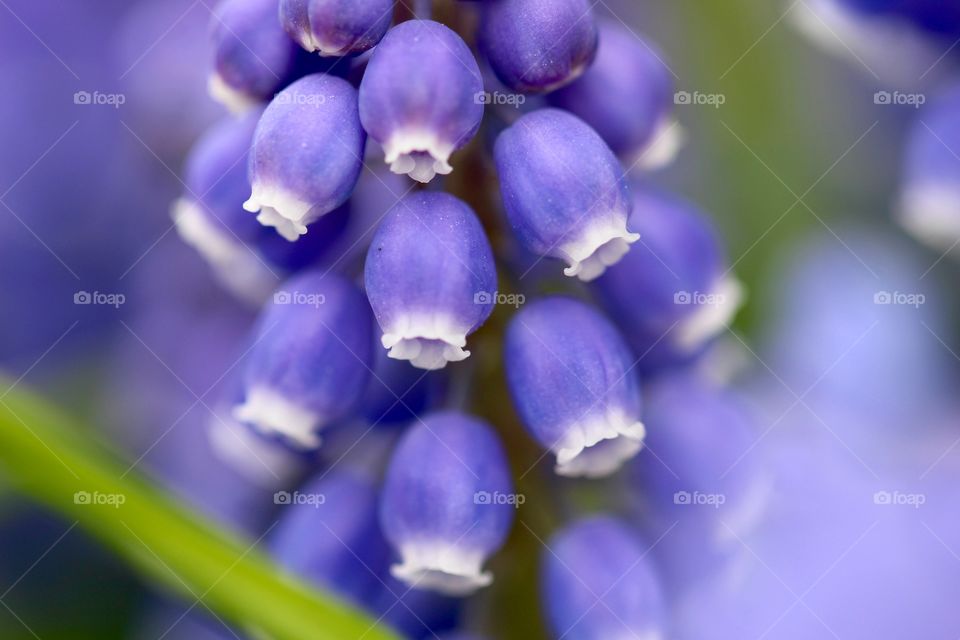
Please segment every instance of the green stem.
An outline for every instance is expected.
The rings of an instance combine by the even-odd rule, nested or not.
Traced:
[[[13,486],[70,519],[118,553],[148,579],[178,592],[201,610],[207,607],[225,620],[256,635],[277,640],[395,640],[397,635],[333,596],[313,589],[271,563],[257,548],[259,541],[246,541],[225,532],[191,512],[124,466],[70,423],[69,418],[32,393],[11,389],[0,397],[0,467]]]

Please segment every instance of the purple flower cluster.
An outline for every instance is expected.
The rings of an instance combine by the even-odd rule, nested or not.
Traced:
[[[658,51],[621,25],[598,19],[585,0],[505,0],[458,6],[457,13],[479,13],[476,33],[460,32],[424,16],[404,20],[383,0],[225,0],[218,13],[212,91],[243,113],[220,122],[197,142],[184,171],[186,189],[173,211],[181,236],[201,253],[230,292],[262,309],[242,351],[235,383],[221,404],[224,422],[252,453],[322,461],[316,475],[288,496],[270,545],[279,562],[404,629],[421,628],[410,637],[456,629],[462,599],[495,580],[488,562],[510,539],[513,520],[527,499],[516,465],[510,422],[523,425],[544,456],[555,457],[554,473],[541,474],[546,485],[611,476],[642,452],[648,431],[640,389],[666,370],[688,367],[732,318],[740,299],[711,224],[693,206],[636,180],[638,159],[670,125],[671,76]],[[546,544],[541,575],[544,612],[557,637],[595,639],[625,636],[656,637],[664,631],[663,584],[647,554],[646,533],[628,518],[574,518]],[[491,396],[497,380],[504,380],[516,412],[515,418]],[[257,466],[236,445],[224,447],[222,428],[219,450],[241,466]],[[650,435],[669,442],[676,427],[664,418],[666,433]],[[633,576],[621,583],[615,573],[632,564]],[[590,599],[610,593],[599,611]],[[507,89],[514,100],[490,100]],[[536,295],[550,281],[551,295]]]

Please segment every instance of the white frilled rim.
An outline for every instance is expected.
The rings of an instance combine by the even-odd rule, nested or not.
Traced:
[[[904,21],[885,17],[873,17],[861,14],[844,6],[837,0],[809,0],[795,4],[788,12],[789,21],[813,42],[829,53],[852,58],[867,71],[899,86],[915,85],[924,78],[944,52],[933,46],[925,35]]]
[[[381,339],[382,346],[389,350],[388,356],[393,359],[410,361],[412,365],[420,369],[433,370],[444,368],[448,362],[459,362],[469,357],[470,352],[465,350],[467,330],[455,326],[448,317],[440,315],[422,315],[418,316],[404,316],[384,333]]]
[[[241,474],[259,486],[270,488],[285,486],[298,477],[305,465],[303,459],[289,448],[278,441],[271,441],[257,435],[253,430],[227,417],[216,416],[210,420],[208,438],[215,455]]]
[[[599,478],[612,474],[641,450],[646,432],[642,423],[619,412],[611,411],[605,414],[591,416],[569,427],[564,438],[554,449],[556,460],[555,470],[558,475],[573,477]]]
[[[898,214],[899,222],[906,230],[919,240],[936,249],[947,250],[955,246],[960,239],[960,184],[925,184],[908,187],[902,195]]]
[[[440,139],[435,133],[427,130],[401,130],[396,133],[384,144],[385,162],[389,165],[391,172],[402,175],[408,175],[413,179],[422,183],[429,183],[437,174],[446,175],[452,172],[452,168],[448,161],[453,151],[453,145]]]
[[[198,251],[212,267],[217,278],[235,295],[251,303],[259,305],[268,297],[280,278],[271,271],[254,251],[226,233],[219,227],[211,223],[198,204],[186,198],[181,198],[174,202],[171,214],[177,231],[183,240]]]
[[[732,321],[747,295],[743,284],[733,276],[724,276],[718,280],[704,302],[696,305],[693,311],[676,326],[674,336],[674,343],[684,351],[693,352],[726,329]]]
[[[261,102],[257,99],[237,90],[226,83],[218,73],[214,72],[208,77],[207,87],[209,96],[225,107],[233,114],[240,114],[256,106]]]
[[[281,394],[267,387],[259,386],[250,389],[244,403],[234,407],[233,418],[250,425],[262,433],[269,435],[280,435],[302,449],[306,450],[318,448],[322,441],[316,431],[321,418],[318,414],[293,402]]]
[[[391,575],[414,588],[435,591],[446,595],[460,597],[469,595],[479,589],[492,583],[493,577],[491,573],[482,571],[483,553],[464,549],[444,541],[410,543],[401,547],[401,563],[391,566]]]
[[[295,241],[302,235],[306,234],[308,230],[306,225],[313,221],[310,217],[310,212],[313,207],[288,191],[274,187],[267,187],[258,183],[253,185],[251,196],[243,205],[244,210],[254,213],[258,212],[257,219],[262,225],[275,228],[282,237],[291,242]]]
[[[564,271],[565,275],[572,277],[577,276],[581,281],[590,282],[602,275],[608,267],[617,263],[629,250],[629,245],[639,240],[640,234],[627,231],[625,221],[605,219],[599,222],[595,222],[584,228],[577,239],[559,247],[560,253],[570,265]]]
[[[671,164],[685,143],[687,137],[685,129],[681,126],[677,120],[670,117],[664,117],[658,124],[646,146],[639,150],[630,165],[631,171],[651,171],[663,168]]]

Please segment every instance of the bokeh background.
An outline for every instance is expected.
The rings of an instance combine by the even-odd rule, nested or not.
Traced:
[[[676,104],[675,115],[686,131],[686,143],[673,165],[644,178],[687,196],[714,216],[731,263],[750,294],[745,307],[705,361],[710,373],[729,384],[752,416],[750,444],[730,461],[763,469],[766,511],[752,523],[685,521],[679,526],[716,529],[729,557],[716,569],[681,532],[648,532],[673,574],[704,573],[700,580],[670,584],[673,635],[678,638],[954,638],[960,635],[960,498],[960,435],[957,265],[951,251],[924,247],[895,223],[907,137],[924,116],[923,106],[884,104],[876,92],[900,90],[933,97],[955,74],[953,36],[930,36],[931,56],[909,65],[902,48],[862,44],[837,26],[818,30],[808,14],[816,2],[599,1],[594,11],[616,17],[663,49],[678,91],[721,97],[720,104]],[[226,112],[206,95],[212,0],[92,0],[88,2],[0,0],[0,81],[7,91],[0,105],[0,366],[13,384],[41,389],[138,470],[228,525],[250,533],[261,527],[227,464],[217,476],[206,430],[228,386],[256,311],[227,293],[171,225],[170,204],[181,194],[184,156],[202,131]],[[169,632],[185,606],[142,580],[73,523],[30,503],[9,488],[0,473],[0,638],[114,638],[205,637],[193,617]],[[508,560],[494,561],[499,581],[468,613],[496,638],[543,638],[535,589],[538,544],[562,518],[563,509],[534,504],[523,508]],[[483,410],[503,430],[515,428],[494,357],[486,365]],[[571,485],[561,490],[574,505],[604,505],[625,490],[620,482],[587,489]],[[510,440],[523,461],[531,445],[519,434]],[[884,294],[912,296],[910,304],[883,304]],[[109,304],[84,304],[83,295],[109,296]]]

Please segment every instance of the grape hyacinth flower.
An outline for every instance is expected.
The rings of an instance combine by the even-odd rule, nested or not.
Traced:
[[[277,0],[224,0],[215,8],[212,21],[214,49],[214,68],[208,82],[210,95],[234,112],[240,112],[267,100],[283,86],[294,70],[297,48],[281,27],[277,19]]]
[[[388,540],[399,554],[402,561],[391,568],[393,575],[413,587],[454,595],[467,595],[492,582],[492,575],[482,570],[483,561],[502,546],[512,523],[516,500],[505,456],[497,437],[485,421],[457,412],[438,412],[427,416],[411,427],[397,446],[387,471],[381,504],[381,526]]]
[[[596,132],[580,119],[559,109],[543,109],[523,116],[498,136],[494,153],[504,205],[509,221],[522,244],[534,254],[562,259],[568,263],[565,274],[587,281],[597,278],[610,266],[617,263],[640,237],[627,229],[632,205],[623,169],[613,153]]]
[[[344,56],[361,53],[374,47],[383,37],[392,22],[394,0],[280,0],[280,22],[288,34],[308,52],[318,52],[322,56]]]
[[[302,78],[281,91],[267,107],[256,129],[251,154],[249,173],[252,190],[250,197],[243,205],[248,212],[259,212],[257,218],[263,225],[274,227],[287,240],[293,241],[307,232],[307,225],[340,206],[350,197],[360,175],[366,137],[357,114],[357,92],[347,81],[323,74],[314,74]]]
[[[279,288],[261,315],[257,332],[246,363],[244,382],[245,401],[235,408],[235,417],[264,433],[280,435],[302,448],[314,448],[320,445],[319,430],[348,413],[354,406],[366,387],[373,362],[373,328],[368,305],[361,292],[349,282],[336,275],[310,271],[294,277]]]
[[[196,248],[212,266],[216,275],[230,291],[253,302],[262,301],[276,285],[276,278],[266,264],[248,245],[260,237],[261,227],[241,206],[248,189],[245,160],[261,111],[253,110],[245,115],[220,121],[199,139],[188,156],[183,179],[187,192],[173,204],[172,214],[177,230],[186,243]]]
[[[924,107],[920,121],[913,126],[907,151],[898,216],[901,224],[917,238],[938,249],[945,250],[952,248],[960,237],[960,162],[954,150],[960,148],[960,85],[955,85]]]
[[[572,81],[582,74],[592,62],[598,48],[598,33],[589,0],[498,0],[484,4],[482,21],[478,36],[480,49],[501,81],[513,90],[523,92],[550,92]]]
[[[359,470],[334,468],[309,481],[295,492],[277,492],[275,499],[282,507],[279,523],[271,535],[269,543],[271,554],[281,565],[309,581],[331,589],[359,604],[369,601],[382,585],[373,568],[381,566],[388,557],[389,549],[380,532],[377,518],[379,497],[376,485]]]
[[[394,173],[405,174],[422,183],[429,183],[437,174],[446,175],[452,171],[449,159],[451,154],[468,143],[478,131],[484,112],[483,101],[478,99],[484,88],[479,68],[469,48],[457,34],[442,24],[428,20],[410,20],[391,29],[374,51],[364,74],[359,91],[360,118],[364,128],[384,149],[385,161]]]
[[[643,544],[632,530],[614,517],[594,516],[573,523],[554,535],[546,545],[541,573],[541,594],[547,620],[556,637],[572,640],[652,640],[664,637],[666,607],[656,571]]]
[[[480,222],[468,205],[451,195],[437,192],[420,192],[403,197],[385,216],[368,250],[365,267],[366,292],[377,320],[383,332],[381,342],[392,358],[411,361],[414,366],[424,369],[441,369],[449,362],[463,360],[471,354],[464,350],[467,336],[481,326],[493,310],[492,294],[496,291],[496,271],[492,250]]]
[[[707,217],[693,205],[671,194],[650,188],[634,189],[634,205],[630,220],[630,226],[644,237],[643,243],[594,283],[593,287],[641,359],[638,366],[645,372],[686,362],[703,351],[704,347],[731,322],[743,298],[742,287],[734,277],[727,274],[719,240]]]
[[[172,214],[177,230],[185,242],[195,248],[211,265],[216,276],[226,288],[239,298],[259,305],[287,274],[327,259],[334,253],[351,217],[349,202],[314,223],[315,233],[296,243],[288,242],[260,223],[241,206],[251,192],[247,174],[247,158],[261,110],[254,110],[237,118],[227,118],[213,126],[195,145],[188,156],[184,178],[185,192],[174,204]]]
[[[599,21],[600,41],[596,60],[584,74],[572,83],[550,94],[547,99],[552,105],[569,111],[594,128],[615,153],[625,161],[648,167],[660,166],[671,160],[680,142],[677,124],[671,120],[670,114],[673,104],[673,81],[670,70],[663,60],[662,54],[621,23],[604,19]]]
[[[556,473],[566,476],[601,477],[612,473],[642,448],[645,430],[640,420],[640,392],[629,348],[612,324],[600,313],[582,302],[563,297],[549,297],[529,304],[513,317],[506,332],[504,360],[508,382],[516,409],[533,437],[556,455]]]

